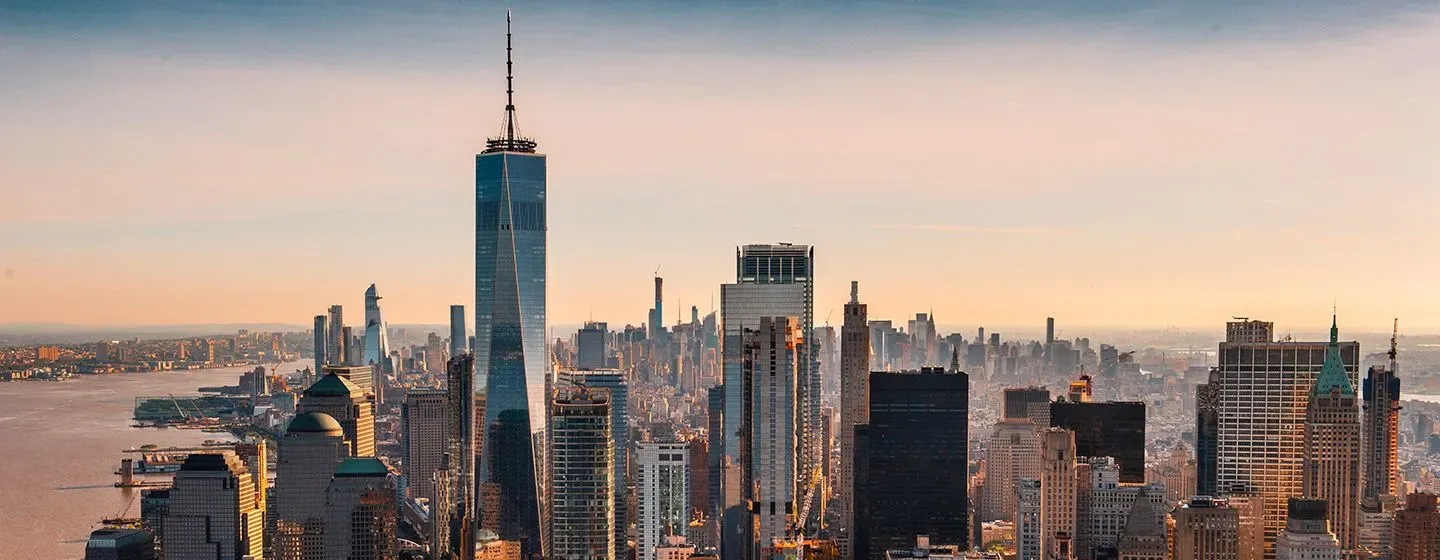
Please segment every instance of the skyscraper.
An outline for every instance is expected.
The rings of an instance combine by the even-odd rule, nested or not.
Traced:
[[[431,545],[449,554],[438,554],[436,558],[472,559],[475,548],[475,525],[479,512],[475,474],[476,464],[481,453],[483,433],[477,432],[476,418],[483,415],[475,389],[474,355],[463,352],[452,357],[447,364],[447,419],[446,454],[442,462],[445,468],[437,477],[437,505],[432,511],[432,517],[437,524],[446,522],[447,526],[436,532],[446,539],[438,539]],[[439,494],[442,489],[449,492],[445,495]]]
[[[165,557],[169,560],[238,560],[246,556],[261,557],[263,545],[264,512],[259,506],[253,479],[241,460],[232,453],[196,453],[188,456],[175,476],[170,496],[169,511],[164,523],[165,539]]]
[[[1157,501],[1147,494],[1148,489],[1141,488],[1127,517],[1117,541],[1116,548],[1119,560],[1165,560],[1167,556],[1167,542],[1165,525],[1163,521],[1164,509],[1157,506]]]
[[[1337,325],[1333,321],[1323,366],[1309,393],[1304,428],[1303,475],[1302,486],[1305,497],[1325,501],[1328,507],[1328,518],[1342,550],[1351,551],[1357,547],[1358,508],[1360,501],[1361,468],[1360,463],[1361,437],[1356,393],[1340,357]]]
[[[1342,557],[1341,548],[1334,534],[1330,531],[1326,516],[1328,508],[1324,500],[1303,499],[1291,497],[1287,502],[1287,525],[1277,536],[1275,548],[1277,560],[1338,560]]]
[[[1016,513],[1016,484],[1023,479],[1039,480],[1041,447],[1036,425],[1028,418],[1004,418],[997,422],[991,435],[987,449],[981,516],[981,521],[1013,520]]]
[[[854,426],[869,423],[869,374],[870,334],[867,306],[858,300],[858,282],[851,281],[851,300],[843,307],[844,321],[841,331],[841,376],[840,463],[839,476],[835,486],[839,495],[841,525],[837,541],[842,560],[852,560],[851,531],[854,524]]]
[[[1003,419],[1030,419],[1034,424],[1036,429],[1043,429],[1050,426],[1050,394],[1047,388],[1043,387],[1030,386],[1021,388],[1007,388],[1003,390]]]
[[[327,337],[328,333],[327,328],[327,320],[326,315],[317,315],[314,317],[313,334],[314,338],[313,342],[314,364],[312,376],[316,376],[320,375],[323,367],[327,361]],[[313,379],[307,379],[306,384],[313,382]]]
[[[469,344],[466,326],[465,314],[463,305],[450,305],[450,356],[457,356],[463,353],[469,353]]]
[[[1389,367],[1371,366],[1362,384],[1363,424],[1364,487],[1361,496],[1358,544],[1373,553],[1381,554],[1390,549],[1393,518],[1397,504],[1398,476],[1398,429],[1400,413],[1400,380],[1397,376],[1397,331],[1393,336],[1389,355]]]
[[[636,485],[637,499],[637,523],[638,535],[636,553],[637,560],[658,560],[655,556],[655,549],[664,543],[664,538],[671,535],[684,536],[690,517],[690,506],[689,449],[684,442],[646,442],[637,444],[638,481]]]
[[[320,412],[330,416],[340,422],[351,456],[373,456],[375,450],[373,397],[363,391],[353,383],[331,371],[305,390],[297,405],[297,414]]]
[[[1045,362],[1048,366],[1052,361],[1052,349],[1055,339],[1055,319],[1052,317],[1047,317],[1046,322],[1046,336],[1044,350],[1044,356]]]
[[[335,365],[342,365],[346,363],[347,357],[348,336],[344,333],[343,309],[342,305],[333,305],[328,308],[327,335],[329,340],[326,355],[327,363]],[[315,375],[320,375],[318,369]]]
[[[550,436],[553,490],[550,522],[553,557],[569,560],[615,560],[615,531],[612,440],[608,391],[580,386],[559,390],[553,402],[553,426]]]
[[[1396,513],[1394,523],[1394,538],[1392,544],[1392,560],[1434,560],[1440,557],[1440,509],[1437,509],[1437,494],[1420,492],[1407,495],[1405,507]]]
[[[1208,382],[1196,385],[1196,479],[1197,493],[1202,496],[1219,496],[1219,490],[1217,481],[1220,395],[1220,386],[1218,372],[1211,370]]]
[[[1067,429],[1074,433],[1077,455],[1087,457],[1113,457],[1120,467],[1120,482],[1141,483],[1145,482],[1145,427],[1146,415],[1144,402],[1069,402],[1057,401],[1050,404],[1050,426]]]
[[[412,389],[407,392],[402,408],[403,441],[405,453],[404,470],[407,494],[413,498],[427,498],[432,504],[435,500],[435,475],[441,468],[448,449],[449,421],[449,404],[446,390],[420,390]]]
[[[363,364],[368,365],[378,365],[381,373],[389,369],[387,362],[390,358],[387,328],[382,316],[376,284],[371,284],[364,293],[366,324],[364,335],[364,345]],[[380,383],[374,383],[378,392],[380,388]]]
[[[969,541],[968,481],[957,473],[967,473],[968,411],[968,374],[936,368],[893,373],[879,372],[871,374],[867,454],[854,459],[867,472],[866,483],[855,490],[856,522],[865,541],[856,543],[856,560],[884,560],[886,551],[906,548],[918,534],[968,549]]]
[[[106,528],[92,531],[86,543],[86,550],[84,560],[155,560],[157,556],[152,533],[145,529]]]
[[[280,438],[276,468],[273,549],[276,560],[316,560],[324,557],[324,523],[326,490],[336,468],[350,454],[342,426],[332,417],[323,413],[310,412],[297,415],[291,422],[284,436]]]
[[[546,156],[536,153],[537,142],[520,135],[513,99],[509,18],[507,13],[507,102],[500,136],[488,139],[484,151],[476,156],[476,314],[474,359],[477,391],[486,394],[484,459],[480,466],[480,481],[494,485],[498,492],[499,526],[493,528],[502,540],[521,540],[523,555],[551,556],[540,524],[544,503],[546,452],[544,447],[551,366],[546,335],[546,269],[547,263]]]
[[[794,317],[761,317],[757,329],[747,335],[746,354],[744,358],[745,376],[751,389],[750,455],[750,471],[753,482],[745,486],[753,489],[751,500],[758,549],[769,549],[775,540],[786,537],[790,519],[799,513],[796,497],[798,454],[797,398],[799,364],[805,351],[799,323]]]
[[[748,450],[742,447],[741,434],[749,434],[751,396],[745,377],[746,330],[757,330],[762,317],[797,317],[800,332],[796,336],[807,341],[813,324],[813,249],[802,245],[780,244],[776,245],[749,245],[736,249],[736,283],[721,285],[721,305],[723,382],[725,390],[723,465],[744,470],[749,461]],[[812,442],[805,437],[806,417],[811,411],[816,422],[819,416],[818,379],[814,379],[816,399],[812,410],[806,403],[812,365],[809,350],[799,361],[795,425],[802,462],[795,466],[801,488],[808,488],[809,477],[803,460]],[[722,529],[722,553],[724,560],[739,560],[738,551],[749,545],[744,530],[732,523]],[[747,483],[740,492],[724,491],[726,508],[738,508],[751,487]],[[749,475],[739,472],[738,480],[748,480]]]
[[[1217,452],[1217,486],[1228,495],[1235,487],[1253,489],[1264,500],[1265,558],[1275,558],[1274,539],[1285,526],[1287,498],[1302,494],[1302,482],[1306,411],[1311,387],[1324,364],[1329,344],[1325,342],[1270,341],[1272,330],[1266,322],[1243,320],[1227,323],[1227,340],[1219,345],[1218,379],[1220,396]],[[1339,358],[1353,386],[1357,384],[1359,347],[1355,342],[1338,343]]]
[[[649,337],[655,344],[660,345],[666,344],[665,336],[666,330],[664,325],[663,304],[663,278],[658,275],[654,277],[654,307],[650,310],[649,317]]]
[[[577,367],[583,369],[605,368],[608,355],[608,327],[606,323],[600,322],[591,322],[587,321],[577,333],[576,339],[577,347]]]
[[[1015,485],[1017,506],[1014,525],[1017,560],[1042,560],[1041,538],[1042,528],[1040,524],[1041,508],[1041,482],[1035,479],[1021,479]]]
[[[602,389],[608,393],[613,449],[613,487],[616,494],[614,503],[616,535],[617,557],[622,556],[627,547],[625,531],[632,520],[633,515],[626,502],[627,486],[632,482],[629,478],[629,459],[632,453],[630,433],[629,400],[629,386],[624,372],[616,369],[578,369],[561,371],[559,382],[560,387],[586,387]]]
[[[1174,520],[1173,551],[1174,560],[1239,560],[1237,543],[1239,532],[1239,511],[1228,504],[1225,500],[1204,496],[1196,496],[1171,513]]]
[[[326,491],[325,538],[325,559],[330,560],[387,560],[397,558],[397,490],[388,470],[380,460],[373,457],[346,458],[336,469]]]
[[[1073,560],[1076,556],[1074,545],[1077,527],[1077,502],[1076,451],[1075,434],[1069,430],[1058,428],[1050,428],[1041,432],[1042,449],[1040,482],[1041,490],[1041,549],[1048,560]]]

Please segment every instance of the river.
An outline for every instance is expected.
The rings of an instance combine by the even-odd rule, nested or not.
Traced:
[[[208,439],[229,439],[225,434],[188,430],[131,427],[134,398],[140,396],[193,393],[201,386],[235,385],[240,375],[254,366],[219,369],[81,376],[63,383],[34,381],[0,383],[0,489],[0,555],[11,558],[83,558],[88,533],[104,518],[118,516],[139,517],[139,489],[113,488],[123,449],[152,443],[162,446],[190,446]],[[284,363],[279,371],[290,372],[310,362]]]
[[[1440,403],[1440,395],[1430,395],[1410,394],[1401,392],[1401,400],[1414,400],[1432,403]]]

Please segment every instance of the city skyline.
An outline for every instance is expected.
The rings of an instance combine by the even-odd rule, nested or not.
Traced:
[[[872,316],[898,317],[933,308],[941,323],[1014,324],[1049,315],[1092,326],[1210,326],[1232,315],[1262,316],[1286,325],[1322,325],[1326,305],[1337,299],[1353,330],[1383,332],[1397,314],[1416,330],[1440,330],[1440,299],[1423,285],[1436,267],[1419,257],[1440,250],[1440,227],[1424,213],[1438,203],[1434,93],[1440,84],[1416,56],[1437,46],[1438,13],[1419,7],[1325,5],[1302,13],[1269,2],[1242,10],[1166,4],[1144,8],[1120,2],[1108,18],[1054,6],[961,9],[923,3],[907,13],[870,4],[826,13],[818,26],[807,9],[764,6],[655,10],[629,3],[606,13],[584,6],[517,8],[517,98],[528,109],[523,129],[567,157],[552,173],[550,323],[577,324],[588,318],[639,325],[656,265],[668,283],[666,310],[714,309],[735,245],[785,241],[817,247],[816,316],[840,313],[849,279],[866,284]],[[188,14],[123,1],[91,14],[61,2],[37,8],[0,8],[0,68],[32,87],[0,92],[0,180],[11,200],[0,212],[0,235],[24,241],[0,258],[0,312],[8,321],[116,324],[276,321],[299,324],[356,284],[384,287],[389,323],[443,322],[448,304],[471,301],[466,254],[470,184],[466,161],[495,130],[503,53],[491,38],[503,25],[503,6],[430,4],[405,12],[370,3],[336,15],[311,4],[261,8],[213,1]],[[379,267],[355,274],[296,266],[321,249],[359,259],[359,249],[419,255],[425,267]],[[884,254],[957,281],[928,287],[860,264],[866,254]],[[324,210],[387,227],[339,229],[303,218]],[[238,248],[241,266],[199,266],[210,247]],[[761,193],[773,202],[735,224],[737,204]],[[642,237],[648,250],[623,250],[612,240]],[[1257,243],[1274,246],[1262,256],[1226,252]],[[1297,274],[1313,263],[1339,259],[1322,274]],[[594,236],[595,214],[648,217],[606,221]],[[245,269],[286,272],[261,282]]]

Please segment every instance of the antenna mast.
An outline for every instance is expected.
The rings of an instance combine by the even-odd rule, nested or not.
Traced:
[[[532,139],[523,137],[519,132],[513,96],[513,50],[512,19],[511,12],[507,8],[506,26],[506,104],[501,136],[487,139],[486,148],[483,153],[506,152],[534,153],[538,144]]]

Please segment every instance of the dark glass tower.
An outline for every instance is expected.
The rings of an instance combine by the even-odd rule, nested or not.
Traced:
[[[1070,430],[1075,433],[1076,456],[1089,457],[1113,457],[1120,468],[1120,483],[1145,483],[1145,464],[1144,460],[1146,411],[1144,402],[1069,402],[1055,401],[1050,405],[1050,426]]]
[[[947,373],[941,368],[925,368],[918,372],[875,372],[870,374],[869,424],[855,426],[855,560],[884,560],[887,551],[913,549],[915,535],[928,535],[932,542],[959,545],[962,550],[969,547],[969,519],[967,471],[968,413],[968,375],[962,372]]]
[[[536,153],[536,142],[519,135],[514,106],[511,68],[509,18],[507,13],[507,102],[501,136],[487,140],[485,151],[476,156],[476,334],[474,360],[477,392],[486,395],[484,459],[480,463],[481,483],[495,489],[500,525],[492,528],[503,540],[520,540],[524,557],[548,554],[541,523],[544,506],[545,442],[550,370],[546,337],[546,157]]]
[[[1220,392],[1218,372],[1211,372],[1209,382],[1197,385],[1196,390],[1197,411],[1196,416],[1196,482],[1198,495],[1215,497],[1220,495],[1217,481]]]

